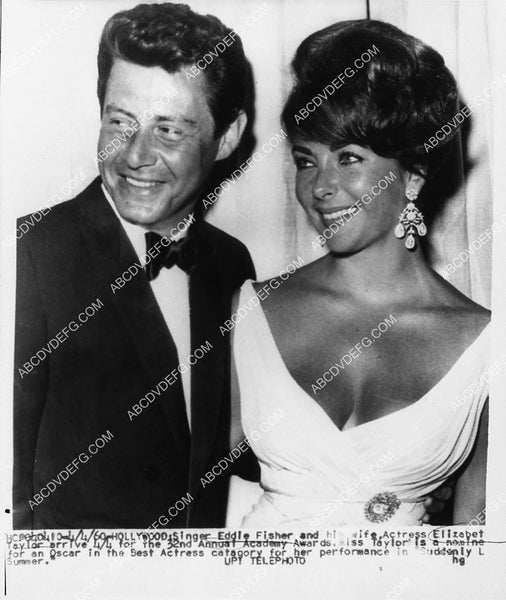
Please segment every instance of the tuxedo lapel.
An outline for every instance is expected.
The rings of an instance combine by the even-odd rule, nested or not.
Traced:
[[[155,388],[160,381],[179,365],[176,347],[148,281],[140,265],[139,260],[118,219],[109,205],[101,189],[99,178],[91,184],[86,202],[81,203],[82,227],[84,236],[87,241],[93,269],[107,300],[117,312],[130,335],[137,350],[139,360],[147,374],[151,383],[146,393]],[[187,456],[189,450],[190,438],[181,380],[179,373],[176,382],[168,387],[167,392],[161,396],[159,402],[183,456]],[[122,286],[117,279],[130,268],[132,274],[138,272]],[[118,288],[113,291],[111,284]]]
[[[226,383],[226,373],[228,356],[227,347],[229,340],[221,335],[219,327],[223,322],[226,313],[219,274],[212,243],[206,240],[208,247],[205,258],[190,276],[190,286],[191,336],[193,350],[208,342],[212,343],[212,349],[192,367],[191,385],[192,389],[191,411],[192,429],[192,439],[190,469],[190,492],[195,495],[201,487],[200,478],[206,468],[216,437],[223,396],[223,387]]]

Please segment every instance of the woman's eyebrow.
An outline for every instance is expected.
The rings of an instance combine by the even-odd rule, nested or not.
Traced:
[[[352,145],[348,142],[339,141],[334,143],[330,146],[330,150],[333,152],[340,150],[345,147],[350,145]]]
[[[298,145],[294,145],[292,148],[292,153],[294,152],[298,152],[306,154],[312,155],[312,153],[310,149],[306,147]]]

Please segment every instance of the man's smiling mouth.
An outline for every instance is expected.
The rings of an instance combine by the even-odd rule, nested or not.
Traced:
[[[142,188],[149,188],[161,185],[164,182],[152,180],[147,180],[135,179],[128,176],[124,176],[125,180],[131,185],[135,187]]]

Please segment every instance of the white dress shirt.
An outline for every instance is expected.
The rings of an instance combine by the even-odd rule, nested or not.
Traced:
[[[188,358],[191,354],[191,341],[189,291],[189,276],[175,264],[171,269],[162,268],[158,276],[150,282],[151,287],[176,346],[179,362],[184,364],[189,368],[181,375],[188,422],[191,427],[191,366],[188,362]],[[145,234],[148,230],[140,226],[130,223],[121,217],[110,195],[102,183],[102,188],[105,196],[118,218],[139,259],[146,254]],[[173,240],[180,239],[187,234],[188,225],[181,233],[171,238]]]

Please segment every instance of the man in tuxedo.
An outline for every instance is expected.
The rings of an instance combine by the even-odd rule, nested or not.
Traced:
[[[198,15],[182,4],[141,5],[113,16],[105,25],[98,52],[98,92],[101,114],[98,157],[100,176],[74,199],[56,206],[18,241],[15,364],[13,520],[15,529],[76,528],[216,527],[224,525],[228,480],[227,473],[204,486],[200,479],[228,453],[230,409],[229,340],[221,335],[218,327],[229,318],[232,292],[255,273],[247,248],[237,240],[202,220],[198,213],[203,189],[216,162],[228,158],[238,145],[245,125],[246,61],[239,37],[214,17]],[[219,48],[203,71],[194,66],[212,48]]]

